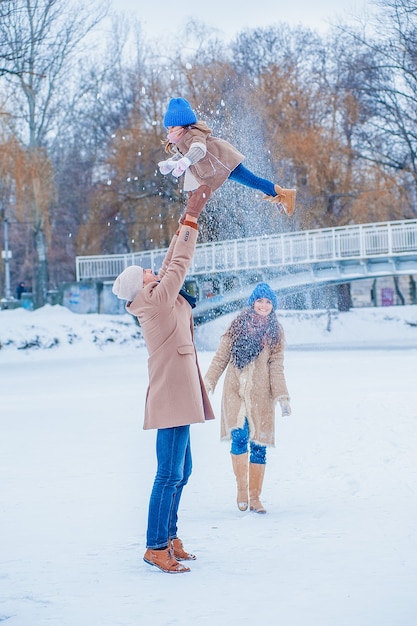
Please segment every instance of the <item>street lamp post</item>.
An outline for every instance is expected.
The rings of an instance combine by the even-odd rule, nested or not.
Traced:
[[[9,250],[8,233],[8,219],[4,215],[4,249],[2,252],[2,258],[4,259],[5,269],[5,300],[11,300],[10,279],[10,259],[12,255],[11,251]]]

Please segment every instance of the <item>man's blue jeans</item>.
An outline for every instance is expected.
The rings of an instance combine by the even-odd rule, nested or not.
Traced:
[[[177,538],[177,530],[178,510],[183,488],[188,481],[192,471],[192,460],[190,442],[190,425],[163,429],[158,429],[156,441],[157,471],[150,498],[148,515],[147,548],[163,548],[167,546],[169,539]]]

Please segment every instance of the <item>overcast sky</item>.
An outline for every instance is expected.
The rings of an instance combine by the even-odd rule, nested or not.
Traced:
[[[178,0],[111,0],[116,11],[130,14],[140,20],[145,36],[152,38],[167,35],[174,35],[187,19],[191,17],[196,18],[208,26],[217,28],[227,40],[246,27],[266,26],[284,22],[294,25],[301,24],[313,28],[322,32],[328,28],[329,22],[334,21],[337,16],[342,17],[360,14],[365,7],[372,7],[371,0],[252,0],[204,0],[197,2]]]

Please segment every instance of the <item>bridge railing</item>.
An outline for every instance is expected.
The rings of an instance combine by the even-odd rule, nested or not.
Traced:
[[[271,235],[244,239],[198,244],[188,275],[208,274],[215,272],[233,272],[268,267],[277,267],[291,265],[320,263],[325,261],[334,262],[362,259],[411,255],[417,253],[417,220],[402,220],[404,221],[372,223]],[[136,264],[159,271],[167,248],[135,253],[101,256],[80,256],[76,258],[76,268],[77,280],[100,280],[113,279],[129,265]]]

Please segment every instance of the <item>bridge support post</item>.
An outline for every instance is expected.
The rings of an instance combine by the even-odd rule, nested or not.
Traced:
[[[349,311],[352,305],[350,283],[345,283],[337,285],[337,306],[339,311]]]

